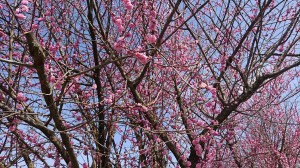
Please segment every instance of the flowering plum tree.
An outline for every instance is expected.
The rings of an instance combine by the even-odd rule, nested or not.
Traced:
[[[298,110],[300,52],[299,48],[300,32],[300,0],[173,0],[0,0],[0,167],[70,167],[74,168],[141,167],[189,167],[193,168],[214,167],[298,167],[300,163],[299,153],[300,149],[300,119]]]

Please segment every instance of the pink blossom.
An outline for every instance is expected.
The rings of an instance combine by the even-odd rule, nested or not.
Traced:
[[[119,37],[116,42],[115,42],[113,46],[114,46],[115,50],[120,52],[124,47],[125,45],[124,37],[125,38],[124,36],[120,37]]]
[[[219,28],[217,27],[213,28],[213,29],[216,33],[220,33],[221,32]]]
[[[124,30],[124,28],[122,24],[123,24],[123,23],[122,19],[119,18],[115,20],[115,24],[117,25],[118,29],[119,32],[123,32]]]
[[[281,52],[285,51],[284,50],[284,46],[282,45],[280,45],[278,50]]]
[[[211,135],[215,136],[219,136],[219,132],[212,130],[211,129],[211,133],[210,131]]]
[[[21,5],[20,8],[22,12],[28,12],[29,10],[29,8],[25,5]]]
[[[56,80],[55,76],[52,75],[50,78],[50,82],[53,82],[53,84]]]
[[[17,100],[21,102],[25,102],[26,100],[26,98],[23,93],[19,92],[16,97]]]
[[[49,158],[53,158],[53,154],[52,153],[48,153],[47,156]]]
[[[22,105],[18,103],[16,106],[16,109],[21,110],[23,106]]]
[[[203,121],[199,120],[195,123],[199,126],[203,126],[201,127],[205,126],[205,123]]]
[[[146,64],[148,62],[149,56],[148,58],[145,54],[137,52],[137,53],[134,54],[134,55],[141,63]]]
[[[70,128],[68,127],[72,126],[68,123],[64,121],[63,120],[63,124],[66,128]]]
[[[251,20],[254,20],[255,18],[255,16],[253,15],[251,15],[249,16]]]
[[[157,24],[155,23],[157,22],[152,22],[154,21],[150,22],[149,27],[150,30],[155,31],[156,31]]]
[[[213,88],[213,86],[212,85],[208,85],[206,88],[209,90],[212,90]]]
[[[91,93],[87,92],[85,92],[84,98],[86,98],[86,99],[91,97]]]
[[[193,123],[189,118],[187,121],[187,124],[192,125]]]
[[[45,16],[50,16],[51,14],[50,10],[49,12],[48,10],[45,14]]]
[[[199,138],[195,139],[192,141],[192,143],[195,147],[199,142]]]
[[[202,82],[201,82],[199,86],[201,88],[206,88],[207,86],[207,84],[206,84]]]
[[[210,85],[206,87],[211,93],[213,96],[216,96],[216,92],[218,92],[215,90],[217,89]]]
[[[9,128],[9,131],[15,131],[16,130],[16,126],[15,125],[11,125]]]
[[[179,158],[182,160],[186,160],[186,156],[183,155]]]
[[[130,0],[124,0],[124,3],[127,10],[132,10],[133,8],[133,6]]]
[[[188,167],[190,167],[191,166],[191,162],[189,161],[188,161],[184,164]]]
[[[19,19],[26,19],[26,16],[20,13],[19,13],[15,15],[17,16],[16,17]]]
[[[195,147],[196,154],[199,156],[202,154],[202,149],[200,145],[201,144],[197,144]]]
[[[153,35],[149,34],[149,36],[148,34],[146,38],[147,40],[147,41],[151,43],[155,43],[157,39],[155,35]]]
[[[5,99],[5,95],[2,93],[0,93],[0,101],[4,100]]]
[[[110,104],[114,101],[110,98],[105,98],[104,101],[106,104]]]
[[[176,150],[179,151],[180,151],[180,147],[181,147],[179,143],[176,143]],[[183,157],[184,157],[184,156],[183,155]]]
[[[126,39],[127,38],[132,36],[132,34],[133,33],[129,32],[125,34]]]
[[[124,18],[127,20],[131,20],[132,16],[128,14],[127,15],[126,14]]]
[[[122,25],[122,19],[116,19],[115,22],[117,26]]]
[[[56,82],[55,87],[57,89],[61,89],[62,87],[62,83],[60,82]]]
[[[207,156],[207,158],[209,161],[213,159],[214,155],[213,153],[209,153],[205,156]]]
[[[148,108],[145,106],[140,106],[143,108],[140,110],[144,111],[148,111]]]
[[[207,138],[202,136],[200,139],[201,142],[206,142],[209,138],[207,140]]]
[[[1,32],[2,29],[0,27],[0,37],[5,37],[6,35],[2,30]]]
[[[39,18],[36,20],[41,21],[46,21],[46,18]]]
[[[134,28],[136,25],[134,23],[130,23],[129,26],[130,28]]]
[[[212,105],[212,103],[211,102],[207,102],[206,107],[211,107]]]
[[[122,45],[120,43],[116,42],[113,44],[114,49],[117,51],[121,51],[122,47]]]
[[[22,0],[21,3],[23,5],[28,5],[29,1],[28,3],[28,0]]]
[[[54,45],[50,45],[49,48],[50,51],[54,54],[58,49],[58,47]]]
[[[88,168],[88,167],[87,163],[83,163],[83,168]]]
[[[80,116],[76,116],[76,120],[79,121],[83,120],[82,119],[82,117]]]
[[[124,27],[123,26],[119,26],[118,28],[118,32],[120,32],[120,33],[124,31]]]
[[[92,89],[97,89],[97,85],[95,84],[93,84],[92,87]]]

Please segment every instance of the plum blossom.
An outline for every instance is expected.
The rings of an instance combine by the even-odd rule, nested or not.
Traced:
[[[284,46],[282,45],[280,45],[278,50],[281,52],[285,51],[284,50]]]
[[[11,125],[9,128],[9,131],[15,131],[16,130],[16,126],[15,125]]]
[[[115,22],[117,25],[117,26],[122,24],[122,19],[119,18],[115,20]]]
[[[147,40],[147,41],[151,43],[155,43],[157,39],[155,35],[153,35],[149,34],[149,36],[148,34],[146,38]]]
[[[87,163],[83,163],[83,168],[88,168],[88,167]]]
[[[136,52],[134,55],[134,57],[138,59],[141,63],[146,64],[148,61],[149,57],[147,57],[144,53]]]
[[[217,92],[216,88],[215,88],[211,85],[210,85],[206,87],[211,93],[213,96],[216,96],[216,92]]]
[[[76,120],[79,121],[83,120],[82,119],[82,117],[78,115],[77,117],[76,115]]]
[[[19,92],[16,97],[17,100],[21,102],[25,102],[26,100],[26,98],[23,93]]]
[[[207,86],[207,84],[206,84],[202,82],[201,82],[199,86],[201,88],[206,88]]]
[[[139,103],[136,104],[136,105],[141,108],[142,111],[148,111],[148,108],[145,106]]]
[[[251,15],[248,17],[252,20],[254,20],[256,16],[255,15]]]
[[[39,21],[46,21],[46,18],[42,17],[37,19]]]
[[[215,136],[219,136],[220,135],[219,132],[215,131],[216,130],[212,130],[210,131],[211,135]]]
[[[5,99],[5,95],[2,93],[0,93],[0,101],[6,100]]]
[[[22,0],[21,3],[23,5],[28,5],[29,1],[27,0]]]
[[[191,166],[191,162],[189,161],[188,161],[185,163],[187,167],[190,167]]]
[[[125,45],[125,39],[124,41],[125,37],[122,36],[121,38],[120,36],[114,44],[115,51],[116,50],[120,52],[124,47]]]
[[[95,84],[93,84],[92,87],[92,89],[97,89],[97,85]]]
[[[195,147],[196,153],[199,157],[200,156],[202,152],[202,148],[200,144],[196,144]]]
[[[51,75],[50,78],[50,82],[54,82],[52,83],[56,82],[56,80],[55,76]]]
[[[16,109],[21,110],[23,106],[21,106],[23,105],[19,103],[16,105]]]
[[[53,154],[52,153],[48,153],[47,156],[49,158],[53,158]]]
[[[17,16],[16,17],[19,19],[26,19],[26,16],[23,14],[19,13],[15,15]]]
[[[125,8],[128,10],[132,10],[133,8],[133,6],[130,0],[122,0],[125,5]]]
[[[122,24],[123,24],[123,22],[121,18],[116,18],[114,21],[114,22],[116,25],[118,29],[118,33],[119,31],[120,33],[124,31],[124,28]]]
[[[179,151],[180,151],[181,146],[180,145],[179,143],[176,143],[176,150]],[[183,155],[183,157],[184,157],[184,156]]]
[[[104,103],[109,104],[113,103],[114,95],[112,94],[110,95],[106,98],[104,98]]]
[[[0,37],[4,38],[6,35],[0,27]]]
[[[28,12],[29,10],[29,8],[25,5],[21,5],[19,11],[21,10],[23,12]],[[18,9],[17,8],[17,10],[18,10]]]
[[[206,107],[210,107],[213,106],[212,102],[207,102],[206,105]]]
[[[63,120],[63,124],[66,128],[70,128],[72,126],[70,124],[64,121]]]

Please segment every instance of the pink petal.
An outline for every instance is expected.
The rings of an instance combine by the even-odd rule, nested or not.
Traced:
[[[21,102],[25,102],[26,101],[26,97],[22,94],[24,93],[18,93],[16,97],[17,100]]]
[[[28,3],[28,0],[22,0],[21,3],[23,5],[28,5],[29,1]]]
[[[145,54],[139,53],[135,53],[134,55],[140,62],[144,64],[148,62],[149,56],[148,58]]]
[[[20,13],[15,15],[17,16],[16,17],[19,19],[26,19],[26,16]]]
[[[156,37],[155,35],[150,35],[152,34],[149,35],[146,37],[147,41],[151,43],[155,43],[157,38]]]
[[[202,84],[201,82],[199,86],[201,87],[199,88],[206,88],[207,86],[207,84],[206,84],[202,82]]]

